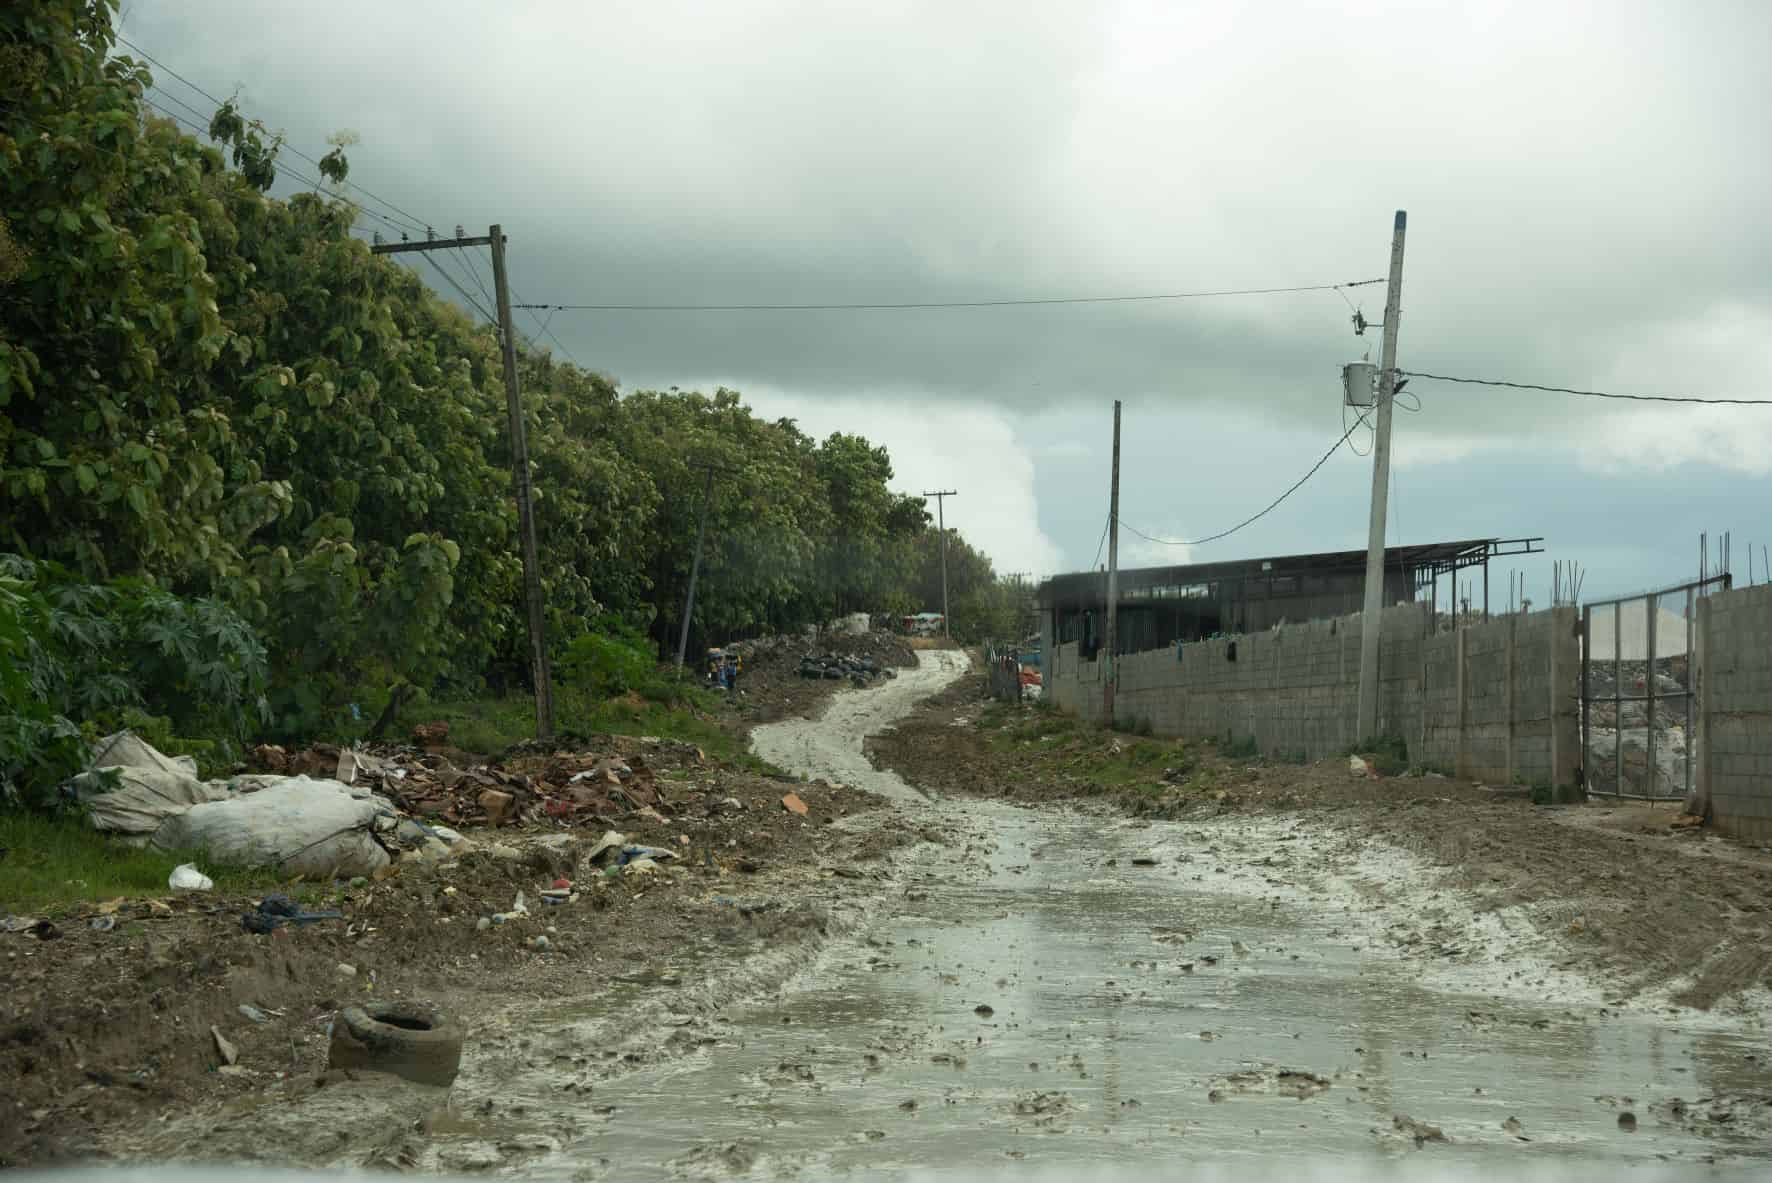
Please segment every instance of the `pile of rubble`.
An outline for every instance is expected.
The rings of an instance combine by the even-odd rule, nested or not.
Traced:
[[[380,745],[361,750],[322,743],[294,754],[270,744],[255,749],[255,760],[270,771],[304,772],[325,777],[348,786],[365,785],[409,816],[450,826],[498,826],[530,821],[555,821],[573,825],[610,824],[627,816],[663,822],[661,810],[674,804],[661,791],[655,775],[643,756],[592,752],[550,752],[523,757],[519,748],[515,764],[481,764],[460,769],[442,753],[409,746]],[[651,747],[681,749],[672,753],[698,764],[706,758],[694,745],[653,741]]]
[[[847,679],[856,686],[865,687],[878,680],[896,677],[896,669],[882,664],[872,656],[853,657],[830,654],[817,655],[808,653],[802,656],[796,671],[800,678],[838,680]]]

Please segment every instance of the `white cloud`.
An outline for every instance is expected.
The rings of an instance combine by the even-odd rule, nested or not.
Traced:
[[[1038,526],[1034,460],[1004,410],[983,404],[919,403],[903,396],[861,400],[822,398],[751,387],[743,387],[747,401],[765,418],[792,417],[807,434],[819,439],[837,430],[857,434],[888,448],[894,467],[893,488],[912,495],[938,489],[955,489],[959,495],[946,499],[946,523],[989,556],[998,573],[1050,574],[1061,569],[1060,549]]]

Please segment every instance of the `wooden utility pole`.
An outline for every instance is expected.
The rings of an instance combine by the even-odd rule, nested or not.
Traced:
[[[951,637],[948,601],[948,572],[947,563],[948,541],[945,529],[945,497],[958,495],[956,491],[925,491],[924,496],[938,499],[938,527],[941,537],[941,564],[943,633],[944,637]]]
[[[1398,210],[1395,217],[1380,361],[1368,545],[1361,630],[1361,655],[1356,742],[1376,737],[1378,728],[1379,669],[1385,578],[1384,574],[1385,538],[1397,344],[1406,222],[1406,212]]]
[[[515,339],[505,265],[505,240],[499,225],[492,225],[487,236],[461,236],[450,239],[428,238],[422,242],[376,243],[370,247],[373,254],[391,254],[485,246],[491,248],[502,359],[507,398],[508,427],[522,551],[532,677],[534,688],[537,738],[551,738],[554,727],[550,666],[545,637],[545,619],[533,511],[533,490],[528,464],[525,422],[520,399]]]
[[[1121,400],[1114,400],[1113,424],[1107,588],[1106,595],[1105,662],[1103,669],[1103,723],[1111,728],[1115,721],[1117,667],[1115,656],[1117,648],[1117,546],[1120,473]]]
[[[676,669],[680,674],[685,662],[686,650],[694,604],[696,586],[702,557],[706,523],[715,471],[710,465],[707,469],[690,576],[687,589],[684,611],[676,657]]]

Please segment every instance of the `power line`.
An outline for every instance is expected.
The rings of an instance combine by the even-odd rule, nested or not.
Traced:
[[[1100,539],[1098,542],[1098,548],[1095,557],[1092,561],[1089,568],[1092,572],[1097,569],[1101,553],[1106,541],[1108,531],[1112,524],[1113,519],[1110,514],[1104,524],[1104,528]]]
[[[139,46],[118,34],[115,39],[133,50],[146,60],[164,71],[213,103],[219,108],[226,104],[220,99],[153,56]],[[358,185],[352,184],[353,189],[410,220],[414,223],[405,229],[423,232],[429,225],[390,201]],[[320,167],[320,161],[285,143],[284,147],[292,154],[316,167]],[[161,94],[168,94],[162,87]]]
[[[206,137],[210,135],[208,128],[181,116],[158,103],[150,96],[144,93],[142,100],[166,117],[188,128],[194,135]],[[286,178],[317,192],[325,188],[322,182],[306,176],[273,159],[272,165],[275,171]],[[408,229],[392,221],[374,210],[359,204],[356,208],[363,215],[377,219],[404,235]],[[175,97],[160,91],[161,96],[175,102],[179,102]],[[200,114],[187,104],[179,103],[187,110]]]
[[[403,236],[412,232],[428,234],[431,226],[393,203],[358,185],[350,185],[358,192],[379,202],[410,220],[410,225],[403,225],[358,202],[359,212],[383,223]],[[143,98],[150,106],[199,135],[208,136],[208,128],[201,122],[209,116],[163,87],[153,86],[160,96],[194,116],[198,122],[179,116],[144,94]],[[118,40],[220,108],[224,103],[214,95],[119,35]],[[496,323],[496,318],[471,296],[437,261],[427,254],[426,258],[450,286],[472,307],[490,322]],[[273,160],[273,166],[279,174],[315,190],[323,189],[321,183]],[[548,322],[532,311],[532,315],[544,333],[575,366],[580,363],[552,331]],[[488,304],[494,302],[471,258],[464,253],[468,273]],[[278,147],[318,167],[319,161],[284,142]],[[372,237],[380,232],[370,227],[350,226],[348,232]]]
[[[519,304],[518,308],[562,311],[706,312],[783,311],[874,311],[1008,307],[1143,302],[1320,291],[1332,291],[1386,282],[1383,278],[1342,283],[1242,289],[1230,289],[1135,295],[1006,299],[989,300],[870,303],[742,304]]]
[[[1255,514],[1227,530],[1196,540],[1174,540],[1155,537],[1137,529],[1121,520],[1119,524],[1135,535],[1155,544],[1170,546],[1195,546],[1217,541],[1239,531],[1263,517],[1276,508],[1309,480],[1349,438],[1356,429],[1366,422],[1366,417],[1363,413],[1311,467],[1304,475],[1271,503]]]
[[[1719,405],[1772,405],[1772,399],[1627,394],[1575,389],[1499,380],[1449,376],[1418,372],[1397,370],[1401,376],[1453,383],[1479,385],[1569,394],[1578,396],[1628,401]]]
[[[466,290],[451,273],[445,270],[433,257],[432,252],[424,252],[423,257],[437,272],[461,297],[467,304],[475,309],[489,322],[496,325],[497,317],[490,313],[475,300],[471,293]]]

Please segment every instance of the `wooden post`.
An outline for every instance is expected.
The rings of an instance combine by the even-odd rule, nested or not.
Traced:
[[[550,669],[545,637],[545,617],[533,507],[533,492],[527,452],[525,419],[520,397],[515,338],[506,272],[505,241],[499,225],[492,225],[489,231],[506,390],[512,464],[519,521],[535,703],[537,738],[551,738],[554,727]]]

